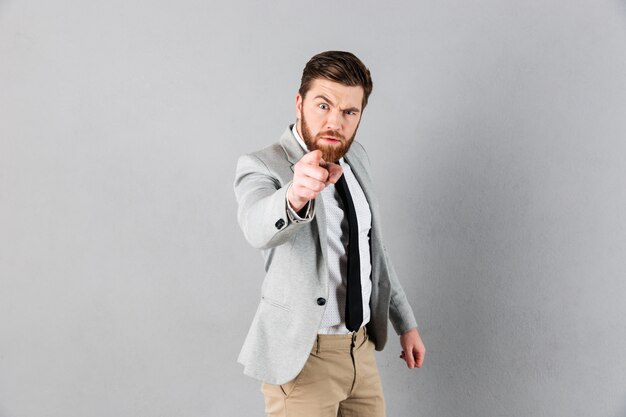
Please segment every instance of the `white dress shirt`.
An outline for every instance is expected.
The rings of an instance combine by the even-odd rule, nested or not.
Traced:
[[[321,193],[326,216],[328,248],[327,253],[327,259],[329,279],[329,292],[324,313],[318,333],[323,334],[346,334],[351,332],[345,327],[345,313],[347,266],[348,224],[341,199],[333,184],[329,184]],[[371,293],[371,270],[369,236],[371,225],[371,214],[368,203],[361,187],[348,165],[342,157],[339,161],[341,166],[353,200],[356,212],[359,229],[359,246],[361,273],[361,282],[363,306],[363,326],[369,322],[370,318],[369,302]],[[305,215],[301,217],[293,210],[287,200],[288,213],[291,221],[299,222],[310,221],[314,216],[315,208],[313,202],[308,203]],[[308,152],[306,145],[300,136],[294,123],[292,130],[294,136],[303,149]]]

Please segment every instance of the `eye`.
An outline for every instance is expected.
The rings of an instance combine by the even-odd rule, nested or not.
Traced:
[[[344,113],[344,114],[349,115],[356,115],[356,112],[352,110],[346,110]]]
[[[329,109],[329,106],[325,103],[321,103],[317,106],[321,109],[325,110]]]

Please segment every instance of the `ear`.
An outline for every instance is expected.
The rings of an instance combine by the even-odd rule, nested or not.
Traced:
[[[297,119],[301,120],[303,100],[302,96],[299,94],[297,94],[296,99],[296,113]]]

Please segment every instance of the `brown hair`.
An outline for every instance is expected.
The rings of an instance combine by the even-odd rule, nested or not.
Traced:
[[[364,93],[362,104],[363,110],[367,104],[368,99],[373,87],[370,72],[363,62],[353,54],[349,52],[339,51],[326,51],[313,56],[306,65],[303,71],[299,93],[303,99],[311,86],[312,80],[322,78],[348,86],[362,86]]]

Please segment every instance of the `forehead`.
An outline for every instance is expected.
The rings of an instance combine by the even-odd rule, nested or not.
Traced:
[[[352,107],[361,108],[364,95],[363,87],[359,86],[348,86],[326,79],[318,78],[312,81],[309,91],[306,94],[305,100],[318,100],[324,98],[331,100],[335,106],[337,105],[343,108]]]

